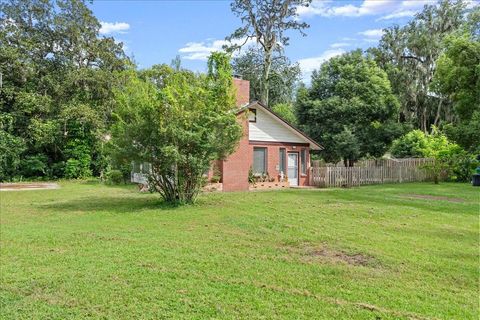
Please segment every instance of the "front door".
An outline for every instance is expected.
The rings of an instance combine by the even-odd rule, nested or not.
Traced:
[[[288,153],[288,166],[287,175],[290,186],[298,186],[298,153]]]

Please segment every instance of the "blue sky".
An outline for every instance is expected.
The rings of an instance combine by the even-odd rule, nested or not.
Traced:
[[[205,71],[207,53],[221,48],[225,37],[240,26],[240,20],[230,11],[230,1],[95,1],[89,6],[102,24],[101,33],[124,43],[127,54],[134,57],[140,69],[154,64],[169,63],[177,55],[181,55],[183,66],[194,71]],[[290,44],[284,52],[294,62],[299,62],[304,78],[307,82],[312,70],[318,68],[322,62],[331,57],[356,48],[366,48],[376,45],[382,33],[380,29],[396,24],[403,25],[426,4],[435,2],[436,0],[365,0],[361,1],[314,1],[310,7],[299,9],[300,19],[310,24],[310,28],[306,30],[307,36],[303,37],[297,32],[289,32]]]

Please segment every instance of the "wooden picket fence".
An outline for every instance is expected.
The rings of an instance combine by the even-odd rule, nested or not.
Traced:
[[[433,159],[421,158],[423,159],[390,159],[368,160],[353,167],[327,166],[320,166],[315,161],[310,169],[310,185],[327,188],[330,187],[349,187],[372,184],[393,183],[424,181],[429,179],[428,173],[424,168],[425,165],[433,162]]]

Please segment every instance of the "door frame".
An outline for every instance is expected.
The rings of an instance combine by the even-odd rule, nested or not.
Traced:
[[[288,162],[289,158],[288,155],[291,154],[296,154],[297,162],[296,167],[297,165],[297,182],[296,186],[300,186],[300,168],[299,164],[300,158],[299,160],[300,156],[299,151],[288,151],[287,149],[287,161],[286,165],[287,169],[287,178],[288,176]]]

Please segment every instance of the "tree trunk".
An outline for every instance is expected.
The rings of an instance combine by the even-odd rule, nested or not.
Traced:
[[[442,97],[441,99],[440,97],[440,101],[438,105],[437,110],[436,116],[434,121],[434,125],[437,126],[438,126],[438,123],[440,119],[440,114],[443,101]]]
[[[261,94],[261,101],[264,105],[268,106],[269,94],[269,76],[271,67],[272,59],[272,52],[271,50],[269,51],[265,51],[264,65],[262,77]]]

